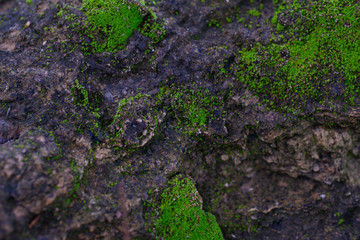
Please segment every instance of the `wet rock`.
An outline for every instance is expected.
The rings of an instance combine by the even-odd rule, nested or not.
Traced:
[[[65,167],[61,164],[48,160],[58,154],[59,149],[51,138],[43,132],[28,132],[28,133],[12,143],[7,143],[0,146],[1,155],[0,158],[2,168],[0,172],[0,184],[2,193],[0,195],[0,205],[5,206],[7,210],[2,213],[6,221],[0,227],[0,231],[4,237],[16,230],[23,228],[30,220],[33,214],[38,214],[45,209],[49,205],[54,202],[57,197],[64,196],[72,186],[73,176],[65,171],[63,172],[56,172],[50,176],[47,169]],[[41,163],[34,164],[36,159],[42,159]],[[59,179],[65,175],[64,182],[60,183]],[[15,227],[8,227],[13,225]]]
[[[133,120],[126,123],[125,124],[125,139],[132,144],[137,144],[139,143],[138,136],[141,136],[146,128],[146,124],[144,120],[140,119],[133,119]]]
[[[166,32],[164,39],[156,44],[136,30],[123,49],[115,53],[84,54],[81,43],[90,41],[79,34],[76,20],[72,23],[69,18],[83,19],[84,15],[78,8],[82,2],[65,0],[33,1],[7,0],[0,3],[0,239],[156,239],[147,228],[145,205],[153,192],[160,195],[168,180],[179,173],[190,175],[195,181],[205,207],[216,216],[226,239],[304,239],[306,234],[310,239],[345,239],[360,236],[359,199],[360,110],[356,103],[346,108],[321,106],[318,111],[295,115],[273,110],[262,94],[255,94],[237,81],[234,75],[235,57],[243,47],[253,47],[256,42],[266,43],[278,33],[268,22],[273,16],[273,0],[262,1],[261,17],[249,16],[246,11],[260,8],[260,1],[212,1],[208,3],[185,1],[161,1],[151,8],[160,21],[164,21]],[[178,121],[172,105],[174,94],[170,92],[168,97],[160,96],[163,89],[201,89],[209,90],[209,95],[220,99],[214,116],[206,116],[205,123],[190,135],[184,132],[188,128]],[[290,27],[298,16],[279,15],[278,22]],[[284,49],[279,53],[286,60],[289,56],[289,52]],[[189,110],[188,98],[182,102],[184,110]],[[245,27],[251,20],[253,28]],[[60,17],[68,11],[72,15]],[[209,22],[219,22],[219,27]]]
[[[229,156],[225,154],[224,154],[220,156],[220,158],[222,161],[226,161],[229,160]]]

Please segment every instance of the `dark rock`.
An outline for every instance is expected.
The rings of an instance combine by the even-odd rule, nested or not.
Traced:
[[[140,239],[156,239],[148,230],[146,201],[154,197],[158,202],[168,179],[182,172],[192,177],[203,200],[204,209],[214,214],[226,239],[354,239],[360,235],[360,211],[358,207],[360,191],[360,127],[360,112],[357,98],[352,106],[340,101],[334,106],[322,105],[315,112],[313,104],[303,111],[293,114],[272,110],[264,95],[252,92],[237,80],[234,74],[238,52],[244,47],[253,48],[256,43],[267,43],[276,32],[269,22],[273,15],[273,0],[264,0],[261,17],[249,16],[247,10],[260,7],[260,1],[182,1],[162,0],[154,6],[146,1],[160,21],[164,20],[166,32],[163,40],[156,44],[136,30],[124,48],[115,53],[86,54],[80,49],[81,43],[90,43],[72,23],[58,12],[62,9],[82,20],[85,15],[76,7],[81,5],[80,1],[56,0],[44,1],[0,0],[0,239],[124,239],[129,237]],[[189,117],[190,110],[195,117],[209,111],[204,126],[194,122],[195,130],[180,120]],[[196,104],[190,104],[193,98],[176,99],[188,90],[196,93],[209,89],[209,99],[196,98]],[[298,16],[291,17],[280,15],[278,21],[290,28]],[[345,91],[341,83],[334,82],[330,90],[337,95],[344,95]],[[290,57],[289,51],[284,49],[279,53],[284,60]],[[200,108],[207,100],[211,102],[205,109]],[[208,24],[215,19],[219,27]],[[212,103],[211,97],[221,100]]]

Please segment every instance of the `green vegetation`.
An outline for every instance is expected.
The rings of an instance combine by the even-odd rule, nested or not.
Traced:
[[[74,82],[73,87],[72,85],[71,90],[74,102],[77,105],[85,108],[88,113],[91,114],[91,118],[95,118],[95,123],[92,125],[90,125],[90,131],[94,131],[95,129],[99,129],[100,127],[99,118],[100,120],[100,108],[97,106],[100,100],[99,100],[97,96],[92,96],[92,101],[90,101],[90,99],[88,91],[79,83],[78,79],[75,79]]]
[[[161,203],[158,209],[159,216],[154,226],[157,239],[161,239],[182,240],[186,239],[193,240],[207,239],[212,240],[219,240],[223,238],[220,228],[216,221],[215,217],[211,214],[202,210],[202,201],[201,197],[196,189],[194,182],[189,178],[182,178],[178,176],[168,182],[169,187],[162,192],[161,196],[162,198]]]
[[[117,111],[116,112],[111,123],[108,127],[111,133],[108,134],[108,139],[112,141],[110,142],[115,145],[121,140],[121,136],[124,132],[123,123],[124,125],[124,120],[135,115],[139,116],[137,110],[139,110],[137,106],[149,105],[148,101],[151,101],[150,96],[145,94],[138,93],[137,95],[130,97],[121,99],[118,103]],[[157,125],[157,120],[155,114],[150,112],[141,114],[140,115],[142,119],[148,119],[153,118],[155,123],[154,129]],[[134,150],[138,145],[136,144],[135,146],[127,145],[125,151],[130,152]],[[140,140],[144,138],[144,136],[138,136],[137,139]],[[129,143],[124,143],[127,144]]]
[[[86,33],[91,39],[91,44],[90,44],[95,52],[102,52],[106,51],[113,52],[124,47],[128,39],[143,20],[142,14],[138,5],[124,0],[116,1],[118,0],[83,0],[83,9],[88,19],[88,26],[86,26]]]
[[[145,95],[140,93],[134,96],[122,99],[118,102],[118,106],[116,111],[113,117],[111,122],[106,123],[102,123],[101,118],[103,110],[100,109],[102,102],[103,97],[96,94],[89,94],[89,93],[84,86],[80,84],[79,80],[75,79],[73,84],[71,88],[72,96],[75,104],[85,110],[87,118],[83,120],[87,123],[82,126],[86,129],[80,129],[80,131],[86,130],[93,134],[95,138],[98,133],[101,132],[101,128],[106,127],[109,129],[114,129],[115,124],[116,125],[115,129],[119,130],[108,134],[107,133],[107,138],[111,140],[112,143],[116,143],[119,139],[120,136],[123,131],[123,123],[124,117],[129,116],[135,111],[136,106],[131,106],[131,105],[140,103],[141,100],[145,104],[147,104],[147,100],[149,100],[150,95]],[[123,109],[128,105],[134,108],[133,111],[128,111],[128,109]]]
[[[147,20],[143,22],[143,24],[142,28],[139,29],[140,33],[141,33],[152,40],[153,43],[155,44],[161,41],[165,35],[164,24],[160,24],[151,20]]]
[[[76,79],[74,80],[74,84],[71,88],[72,93],[74,101],[77,105],[84,107],[88,107],[89,105],[89,98],[87,90],[79,83],[78,79]],[[76,97],[76,95],[80,95],[80,97]],[[79,94],[76,93],[78,90]]]
[[[67,204],[69,204],[71,200],[71,196],[73,198],[77,197],[76,192],[79,188],[81,184],[81,178],[78,172],[78,167],[76,163],[75,159],[72,159],[70,163],[70,166],[73,172],[74,180],[74,188],[70,191],[69,196],[70,197],[66,199]]]
[[[250,9],[252,10],[248,10],[247,13],[248,14],[253,16],[260,17],[261,15],[261,14],[258,10],[254,9]]]
[[[272,43],[265,46],[260,44],[244,49],[239,52],[236,72],[237,78],[252,90],[262,94],[272,107],[282,110],[293,112],[297,109],[305,108],[307,104],[314,101],[322,103],[329,102],[335,98],[341,98],[345,94],[345,100],[352,105],[355,97],[360,95],[359,71],[360,67],[360,18],[359,5],[350,0],[326,0],[301,2],[296,0],[291,3],[284,1],[274,1],[276,7],[272,23],[282,34],[276,43]],[[288,21],[289,23],[279,22],[279,16]]]
[[[194,133],[203,127],[208,123],[210,119],[214,119],[215,117],[214,113],[219,107],[222,103],[221,98],[216,96],[212,95],[208,89],[202,89],[201,87],[197,89],[183,88],[183,87],[172,89],[174,88],[160,87],[160,92],[157,96],[159,103],[168,99],[171,101],[170,106],[166,109],[174,116],[178,122],[178,127],[185,127],[184,133],[190,134]]]
[[[100,138],[109,140],[112,145],[117,147],[113,150],[120,150],[119,146],[127,153],[132,151],[140,146],[143,139],[148,136],[141,134],[135,138],[140,142],[136,143],[129,141],[124,136],[126,127],[125,123],[136,118],[145,120],[147,123],[146,128],[151,131],[157,132],[159,121],[162,115],[162,111],[169,113],[168,116],[177,122],[177,128],[184,134],[192,135],[201,132],[209,122],[210,120],[222,117],[221,107],[223,104],[222,92],[218,97],[207,89],[186,87],[164,86],[160,88],[160,92],[155,96],[139,93],[133,96],[118,100],[117,108],[112,112],[108,109],[103,109],[103,96],[95,91],[93,92],[88,92],[87,88],[76,79],[71,87],[72,97],[74,102],[79,108],[78,114],[72,114],[77,122],[76,127],[78,132],[85,132],[89,133],[93,142],[97,143],[101,142]],[[149,108],[149,111],[144,111],[144,107]]]
[[[208,21],[208,26],[210,27],[214,27],[214,26],[218,28],[221,28],[222,27],[220,23],[215,19],[210,19],[209,23]]]
[[[115,124],[116,120],[120,117],[123,111],[123,107],[127,105],[128,103],[133,101],[136,100],[140,99],[144,97],[149,97],[151,96],[146,94],[146,95],[140,93],[132,97],[121,99],[118,103],[118,108],[111,124]]]
[[[61,20],[65,20],[68,28],[80,34],[80,41],[76,40],[75,46],[68,46],[65,41],[62,48],[67,49],[70,47],[70,52],[72,52],[81,45],[82,51],[87,54],[105,52],[115,52],[122,49],[126,46],[128,38],[134,33],[135,29],[152,40],[150,44],[155,44],[162,40],[165,34],[164,24],[157,21],[157,17],[151,10],[146,8],[143,1],[131,0],[133,1],[121,0],[84,0],[80,9],[67,5],[62,6],[58,5],[58,10],[57,17]],[[78,10],[81,10],[85,16],[79,16]],[[72,38],[71,34],[67,34],[68,39]]]

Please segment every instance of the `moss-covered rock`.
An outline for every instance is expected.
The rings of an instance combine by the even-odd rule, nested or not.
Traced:
[[[109,0],[85,0],[82,7],[88,19],[86,32],[91,39],[91,46],[95,52],[102,52],[107,51],[112,52],[121,48],[125,45],[127,40],[143,20],[143,12],[140,6],[136,2]]]
[[[198,192],[192,179],[188,177],[184,178],[178,176],[168,182],[168,188],[164,190],[161,196],[162,198],[160,206],[158,208],[158,219],[154,225],[156,235],[157,239],[164,239],[179,240],[188,239],[192,240],[203,239],[208,239],[219,240],[223,238],[220,228],[216,221],[215,216],[208,212],[205,212],[202,208],[202,199]]]
[[[351,1],[325,0],[321,1],[294,1],[290,3],[282,2],[275,4],[275,12],[271,22],[281,34],[278,39],[274,38],[272,43],[265,45],[258,43],[250,48],[245,48],[238,54],[237,79],[246,84],[248,88],[266,96],[272,106],[279,106],[283,110],[304,109],[309,102],[316,101],[322,103],[341,98],[345,95],[344,101],[353,104],[355,96],[360,96],[359,72],[360,64],[360,45],[358,40],[360,36],[359,6]]]
[[[81,2],[72,2],[69,4],[57,4],[58,11],[56,15],[60,24],[59,25],[65,24],[67,29],[70,29],[72,33],[66,35],[72,42],[70,50],[72,52],[79,48],[86,54],[95,53],[110,52],[114,53],[119,50],[123,50],[128,43],[128,39],[133,35],[134,31],[138,31],[151,40],[153,44],[157,43],[163,38],[165,31],[163,24],[157,18],[154,12],[146,6],[144,2],[140,2],[136,0],[131,1],[99,0],[85,0]],[[63,42],[63,49],[69,48],[64,40]],[[47,26],[45,29],[49,29]]]
[[[345,70],[334,68],[346,58],[336,54],[333,69],[326,61],[321,67],[330,67],[330,82],[322,84],[320,80],[306,79],[317,86],[324,99],[333,95],[334,108],[309,97],[294,94],[294,101],[279,99],[273,83],[286,83],[295,76],[308,76],[306,71],[289,76],[285,74],[286,66],[296,60],[310,67],[309,61],[299,58],[314,46],[308,36],[319,30],[322,20],[309,18],[307,13],[337,9],[332,5],[322,8],[324,1],[302,5],[291,0],[247,0],[229,1],[207,0],[195,1],[147,0],[143,20],[122,44],[114,44],[114,50],[107,49],[112,26],[92,27],[83,0],[8,0],[0,5],[0,217],[0,239],[138,239],[222,239],[255,239],[356,239],[360,236],[359,209],[360,162],[360,100],[355,93],[353,106],[346,105],[341,96],[346,93]],[[259,59],[239,72],[255,77],[248,82],[260,83],[256,75],[250,75],[256,70],[272,79],[258,96],[259,90],[236,79],[232,67],[252,57]],[[314,108],[296,111],[300,116],[273,111],[274,105],[299,107],[305,103]],[[338,28],[353,31],[347,39],[356,37],[356,24],[338,16]],[[281,50],[273,69],[268,64],[271,47]],[[308,32],[291,32],[300,20],[307,25]],[[304,52],[291,51],[301,43],[295,37],[304,34]],[[158,43],[163,26],[159,21],[164,21],[168,34]],[[338,9],[351,8],[358,1],[347,1]],[[91,44],[104,44],[100,54]],[[338,43],[319,39],[324,43],[334,43],[334,49],[340,49]],[[141,3],[126,2],[142,9]],[[319,64],[312,66],[322,74]],[[265,99],[274,101],[272,105],[264,103]],[[322,104],[321,112],[313,111]],[[357,45],[355,39],[349,46]],[[154,11],[160,20],[155,20]],[[343,66],[350,67],[345,60]],[[325,45],[320,49],[330,49]]]

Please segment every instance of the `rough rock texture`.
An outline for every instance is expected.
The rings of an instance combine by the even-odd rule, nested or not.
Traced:
[[[33,0],[30,4],[23,0],[1,0],[0,5],[0,239],[155,239],[154,235],[148,232],[144,204],[150,198],[149,189],[158,194],[166,185],[167,179],[179,173],[184,173],[192,177],[204,202],[204,209],[214,214],[221,228],[225,239],[357,239],[360,233],[360,108],[357,104],[337,111],[324,107],[317,111],[295,116],[270,110],[261,102],[261,98],[248,90],[232,76],[231,69],[236,54],[243,46],[268,41],[274,31],[265,21],[273,15],[273,2],[269,0],[262,1],[264,7],[260,18],[245,14],[254,6],[259,7],[260,1],[212,1],[164,0],[151,7],[157,16],[165,22],[166,33],[163,40],[155,45],[138,31],[134,33],[125,49],[113,54],[107,53],[87,55],[73,46],[81,42],[79,34],[56,14],[66,4],[79,4],[79,2],[56,0]],[[180,115],[170,109],[178,101],[169,95],[161,99],[158,95],[164,86],[174,89],[205,89],[222,100],[205,126],[188,135],[189,127],[179,124]],[[246,16],[245,22],[252,21],[253,28],[246,27],[237,21],[225,18],[236,15]],[[208,24],[213,18],[220,24],[221,28]],[[72,13],[82,15],[76,8],[70,8]]]

